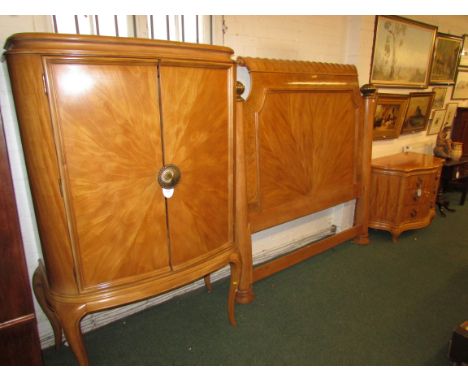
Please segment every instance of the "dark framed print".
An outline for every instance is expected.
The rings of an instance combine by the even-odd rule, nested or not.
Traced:
[[[376,16],[370,80],[373,85],[384,87],[394,87],[425,88],[429,84],[430,70],[435,40],[438,27],[396,16]]]
[[[408,105],[406,113],[401,132],[401,134],[415,133],[416,132],[423,131],[426,129],[432,106],[434,96],[434,92],[416,92],[414,93],[410,93]]]
[[[438,33],[436,39],[432,64],[430,82],[433,84],[453,84],[455,80],[456,71],[463,43],[463,39],[460,37],[447,34]]]
[[[452,95],[452,99],[468,99],[468,67],[459,67],[455,84]]]
[[[460,57],[459,65],[462,66],[468,66],[468,34],[464,34],[466,35],[463,35],[463,46],[462,51]]]
[[[448,87],[433,87],[432,90],[435,93],[432,108],[435,109],[443,109],[444,107],[445,100]]]
[[[373,127],[373,140],[392,139],[398,138],[399,137],[408,102],[408,95],[390,94],[385,94],[381,93],[377,95],[376,108]]]
[[[435,109],[437,110],[433,110],[429,126],[427,131],[427,135],[434,135],[439,133],[440,132],[444,122],[446,113],[446,109]]]

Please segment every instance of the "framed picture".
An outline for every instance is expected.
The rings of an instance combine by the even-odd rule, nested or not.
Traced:
[[[452,99],[468,99],[468,67],[464,68],[465,67],[459,67],[455,84],[452,95]]]
[[[437,31],[437,27],[396,16],[376,16],[370,80],[373,85],[385,87],[395,87],[426,88],[429,82],[431,61],[433,56],[433,49]]]
[[[376,108],[374,119],[373,132],[373,140],[390,139],[394,139],[399,137],[409,98],[408,95],[388,94],[381,93],[377,95]]]
[[[435,109],[440,109],[444,108],[444,105],[447,91],[448,87],[433,87],[432,90],[435,93],[432,108]]]
[[[428,128],[427,135],[431,135],[438,134],[440,131],[443,125],[445,118],[446,113],[446,109],[436,109],[438,110],[433,110],[432,114],[431,121]]]
[[[462,51],[460,57],[459,65],[462,66],[468,66],[468,36],[466,33],[463,37],[463,46]]]
[[[433,84],[453,84],[455,80],[456,71],[463,42],[463,38],[447,34],[438,33],[436,39],[432,64],[431,71],[430,82]]]
[[[419,92],[417,93],[410,93],[410,96],[406,113],[401,132],[401,134],[405,134],[412,133],[425,130],[426,128],[432,106],[434,96],[434,92]]]
[[[443,125],[445,127],[454,125],[453,124],[453,122],[455,118],[458,106],[458,104],[456,103],[448,103],[447,105],[447,109]]]

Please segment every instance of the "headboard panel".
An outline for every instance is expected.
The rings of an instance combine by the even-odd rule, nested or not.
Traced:
[[[330,236],[264,263],[253,267],[251,256],[243,259],[241,280],[238,293],[238,302],[250,302],[253,298],[252,283],[348,240],[353,239],[363,244],[368,242],[367,225],[373,115],[375,108],[375,87],[363,87],[364,98],[360,93],[356,68],[348,65],[238,57],[238,65],[246,67],[250,73],[251,90],[246,100],[238,99],[237,108],[237,118],[244,134],[245,170],[250,229],[252,233],[355,199],[354,227],[335,233]]]
[[[252,90],[244,105],[243,117],[245,137],[247,192],[251,230],[255,232],[357,198],[360,193],[360,153],[362,122],[362,100],[359,90],[355,66],[308,62],[245,58],[238,58],[239,65],[246,66],[251,74]]]

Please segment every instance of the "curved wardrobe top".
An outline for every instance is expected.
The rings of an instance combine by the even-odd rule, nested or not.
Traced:
[[[19,33],[11,36],[7,39],[4,47],[7,54],[25,54],[29,53],[52,54],[71,53],[78,56],[104,54],[108,56],[119,56],[158,57],[165,57],[176,58],[182,56],[200,60],[214,58],[232,62],[231,57],[234,52],[231,48],[220,46],[210,45],[138,38],[83,35],[43,33]]]

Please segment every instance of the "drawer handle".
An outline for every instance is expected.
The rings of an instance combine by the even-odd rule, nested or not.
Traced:
[[[422,195],[422,190],[420,186],[419,186],[417,190],[416,191],[413,196],[413,200],[415,201],[419,200],[419,199]]]
[[[410,214],[410,218],[411,217],[413,218],[417,216],[417,210],[413,209]]]
[[[181,177],[181,173],[178,167],[172,164],[164,166],[159,172],[158,177],[158,182],[160,186],[164,189],[173,189],[179,182]]]

